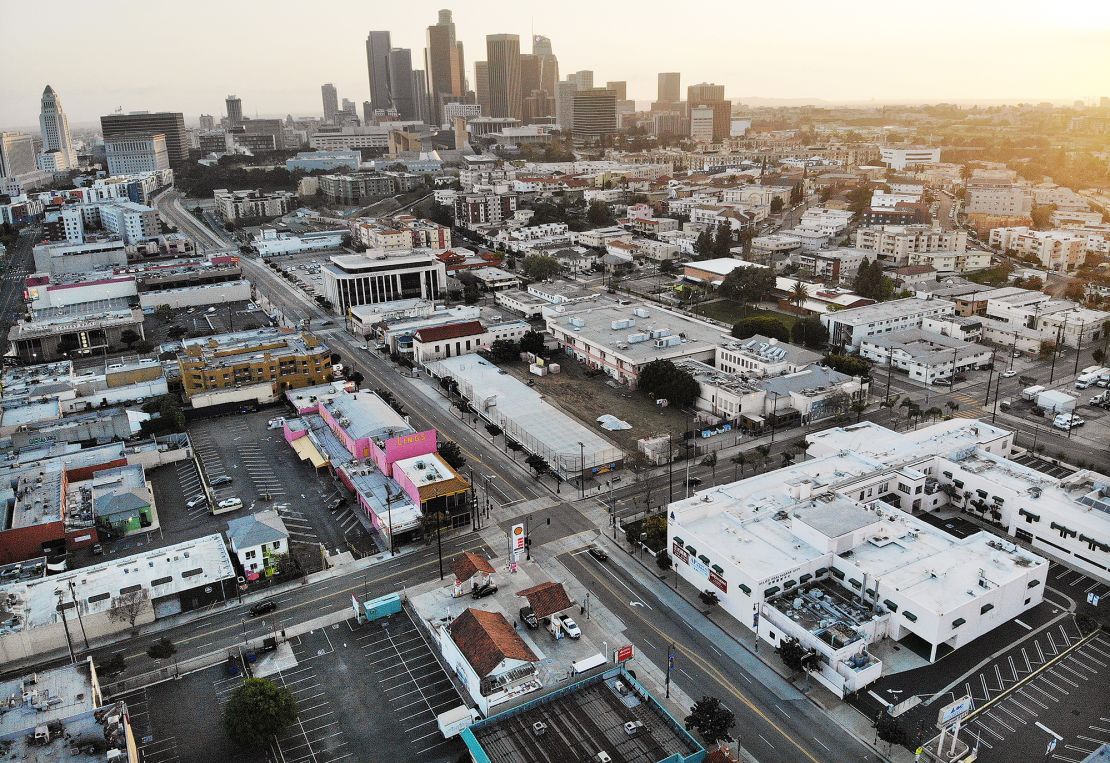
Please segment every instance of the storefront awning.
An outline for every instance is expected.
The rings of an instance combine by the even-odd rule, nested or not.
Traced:
[[[324,457],[306,436],[293,441],[292,446],[300,459],[310,461],[314,468],[320,468],[328,463],[328,459]]]

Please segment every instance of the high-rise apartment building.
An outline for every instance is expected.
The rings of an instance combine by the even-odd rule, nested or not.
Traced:
[[[657,100],[661,103],[678,103],[681,99],[681,74],[678,72],[664,72],[658,74]]]
[[[496,34],[487,36],[487,61],[489,74],[490,116],[522,119],[521,67],[520,56],[519,36],[514,34]]]
[[[60,168],[66,169],[77,166],[77,155],[73,144],[67,117],[65,113],[60,99],[51,86],[47,85],[43,92],[41,101],[40,124],[43,153],[58,152],[60,156],[57,163],[66,165]]]
[[[589,70],[581,70],[568,75],[568,79],[574,82],[578,90],[586,90],[594,88],[594,72]]]
[[[199,129],[203,131],[210,131],[215,129],[215,119],[213,115],[205,114],[201,114],[198,119]]]
[[[475,83],[476,101],[481,108],[483,116],[489,116],[491,107],[490,100],[488,63],[485,61],[475,61]]]
[[[242,103],[241,99],[236,95],[228,95],[225,100],[227,119],[230,127],[237,125],[243,121]]]
[[[450,10],[439,10],[437,25],[427,27],[427,46],[425,52],[425,68],[431,99],[435,109],[435,119],[440,122],[441,114],[441,105],[444,101],[444,96],[455,97],[463,95],[465,78],[462,68],[462,47],[455,37],[455,28]]]
[[[616,100],[614,91],[603,88],[591,88],[584,90],[577,90],[573,97],[572,135],[574,140],[583,142],[597,140],[604,135],[615,133],[617,129]]]
[[[16,177],[36,171],[33,140],[31,135],[13,132],[0,132],[0,177]]]
[[[387,110],[393,107],[390,95],[390,75],[389,62],[391,47],[390,31],[369,31],[366,41],[366,50],[370,95],[371,102],[373,109]]]
[[[406,48],[394,48],[389,51],[388,61],[389,65],[389,86],[393,107],[398,113],[402,120],[412,120],[416,118],[411,50]]]
[[[321,87],[324,121],[333,125],[336,122],[339,109],[337,90],[332,83],[326,83]]]
[[[134,174],[169,169],[169,161],[164,134],[155,134],[150,136],[117,138],[105,141],[105,150],[109,173],[113,176]]]
[[[160,133],[165,136],[166,148],[171,166],[186,162],[189,157],[189,142],[185,128],[183,116],[180,112],[134,112],[125,114],[114,114],[102,116],[100,120],[104,141],[129,137],[147,137]]]

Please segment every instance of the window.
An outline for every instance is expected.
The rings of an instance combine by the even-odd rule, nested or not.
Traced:
[[[138,584],[133,584],[135,585],[126,586],[120,589],[120,596],[124,595],[142,590],[142,585]]]
[[[244,558],[249,559],[254,559],[256,555],[256,550],[252,549],[245,552]]]
[[[168,576],[155,579],[151,582],[151,586],[153,587],[166,584],[172,582],[172,577]]]
[[[274,541],[272,545],[274,550],[278,550],[279,549],[281,545],[281,540],[276,540],[278,541]]]

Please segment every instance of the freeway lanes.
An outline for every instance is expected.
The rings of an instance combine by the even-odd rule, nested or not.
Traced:
[[[8,346],[8,331],[13,324],[21,319],[24,311],[23,295],[26,276],[33,270],[32,249],[41,232],[41,227],[36,225],[24,228],[8,253],[3,273],[3,279],[0,283],[0,335],[0,345],[6,353]]]
[[[794,687],[725,634],[688,603],[626,557],[622,550],[611,554],[609,562],[600,562],[582,551],[559,555],[559,561],[596,597],[628,626],[626,633],[639,651],[665,670],[668,644],[675,644],[676,656],[672,679],[694,700],[704,695],[718,696],[735,713],[737,722],[733,731],[744,748],[762,763],[880,760],[879,756],[844,731]]]

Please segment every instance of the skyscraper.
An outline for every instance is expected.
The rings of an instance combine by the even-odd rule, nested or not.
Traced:
[[[589,90],[593,88],[594,84],[594,73],[588,69],[584,69],[567,75],[567,79],[571,80],[576,88],[580,90]]]
[[[608,81],[605,87],[615,93],[617,101],[623,101],[627,99],[627,81]]]
[[[593,88],[584,90],[577,90],[573,96],[572,136],[575,141],[589,141],[598,140],[604,135],[616,132],[617,125],[615,92],[604,88]]]
[[[332,83],[326,83],[321,87],[324,121],[333,125],[336,121],[339,108],[337,91],[335,87]]]
[[[389,58],[391,49],[390,32],[386,31],[370,31],[366,40],[366,49],[370,94],[370,99],[374,109],[387,110],[393,106],[390,96],[390,81]]]
[[[528,99],[534,92],[542,89],[540,80],[541,74],[541,66],[540,57],[534,54],[520,54],[521,87],[522,99]]]
[[[574,99],[577,89],[575,82],[568,78],[568,80],[558,82],[555,97],[556,123],[564,133],[568,133],[573,129],[574,109]]]
[[[462,49],[455,37],[455,28],[450,10],[439,10],[437,25],[427,27],[427,46],[425,52],[425,67],[429,90],[435,112],[435,117],[439,122],[441,111],[441,105],[444,101],[443,96],[461,96],[463,92],[463,82],[465,78],[461,69],[461,59]]]
[[[712,110],[712,142],[719,142],[728,137],[730,133],[731,103],[724,99],[724,86],[708,83],[700,83],[688,87],[687,105],[690,110],[691,120],[690,125],[691,137],[697,139],[701,134],[696,130],[693,110],[698,107],[706,107]]]
[[[206,114],[201,114],[198,119],[199,129],[203,131],[209,131],[215,129],[215,119],[212,115]]]
[[[227,117],[230,126],[234,126],[239,124],[243,121],[242,104],[241,99],[235,95],[228,95],[225,100]]]
[[[49,84],[43,91],[41,102],[40,127],[43,144],[42,148],[43,152],[59,152],[61,161],[66,168],[75,167],[77,163],[77,155],[73,145],[67,117],[59,97]]]
[[[180,112],[132,112],[125,114],[113,114],[100,117],[102,131],[105,142],[119,138],[142,137],[149,137],[160,133],[164,135],[169,162],[174,165],[189,161],[189,142],[185,128],[183,116]]]
[[[677,72],[658,73],[658,81],[657,100],[662,103],[675,103],[681,101],[681,74]]]
[[[556,57],[553,53],[550,39],[541,35],[533,35],[533,54],[540,59],[540,79],[541,89],[545,90],[550,96],[555,97],[559,75],[558,62]]]
[[[429,104],[426,73],[423,69],[417,69],[412,71],[413,77],[413,90],[415,119],[423,122],[427,124],[431,123],[432,117]]]
[[[412,71],[411,50],[406,48],[394,48],[389,51],[389,86],[393,107],[404,121],[416,119],[416,110],[414,100],[414,87]]]
[[[514,34],[496,34],[487,36],[487,61],[489,74],[490,116],[522,119],[521,70],[519,36]]]
[[[0,177],[13,177],[35,172],[36,168],[33,140],[31,135],[13,132],[0,132]]]
[[[364,125],[368,125],[373,124],[373,120],[374,118],[372,102],[366,99],[362,104],[362,119]]]
[[[477,103],[481,108],[483,116],[489,116],[491,107],[489,87],[490,85],[488,63],[485,61],[476,61],[474,65],[475,67],[475,85],[476,99]]]
[[[724,93],[724,86],[708,83],[700,83],[688,87],[687,101],[691,107],[712,102],[717,102],[725,100]]]

